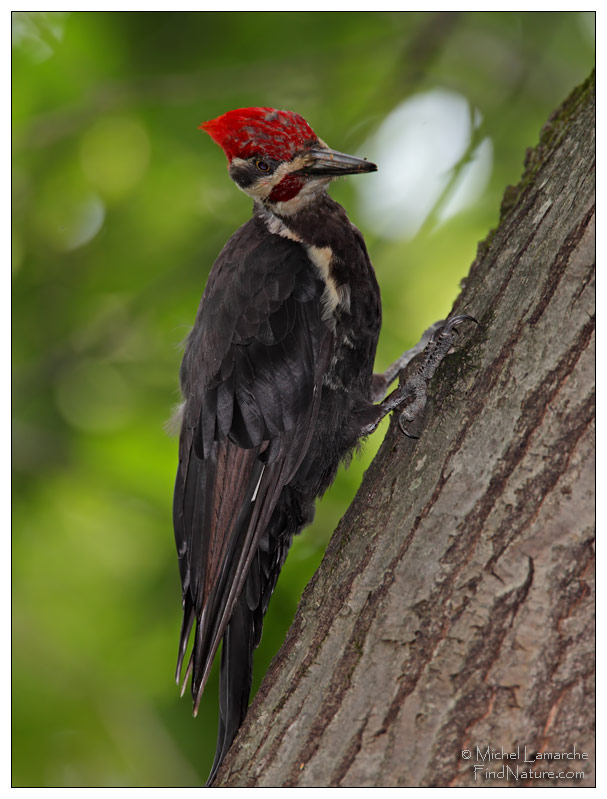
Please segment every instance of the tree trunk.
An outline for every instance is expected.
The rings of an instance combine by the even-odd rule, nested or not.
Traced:
[[[482,327],[463,327],[457,352],[445,360],[435,378],[420,440],[406,439],[394,422],[353,503],[337,528],[320,567],[305,592],[286,642],[272,664],[215,784],[223,786],[386,786],[593,785],[594,756],[594,562],[593,545],[594,431],[594,79],[592,75],[546,123],[538,147],[528,153],[521,184],[507,191],[498,227],[481,246],[453,312],[475,315]]]

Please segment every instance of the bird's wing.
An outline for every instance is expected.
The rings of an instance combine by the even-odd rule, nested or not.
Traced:
[[[266,237],[249,224],[240,230],[227,246],[213,269],[186,351],[181,383],[186,399],[180,443],[180,458],[174,498],[174,523],[182,579],[184,614],[177,671],[178,681],[192,626],[196,620],[196,634],[184,684],[191,671],[195,713],[218,646],[243,587],[260,539],[284,487],[294,475],[308,449],[318,412],[323,374],[330,359],[333,335],[322,317],[321,298],[324,286],[300,245],[276,236]]]

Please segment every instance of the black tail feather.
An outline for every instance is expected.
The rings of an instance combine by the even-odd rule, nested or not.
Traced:
[[[211,785],[247,713],[253,671],[253,652],[260,642],[264,616],[294,534],[311,521],[313,514],[312,502],[303,506],[290,490],[285,489],[282,502],[278,504],[264,533],[261,538],[244,586],[223,637],[220,673],[220,709],[217,747],[213,765],[206,787]]]
[[[220,708],[217,747],[214,762],[207,783],[207,787],[211,785],[224,758],[246,714],[252,679],[254,636],[253,614],[248,607],[246,599],[246,591],[243,591],[234,608],[229,625],[226,629],[223,639],[220,672]]]

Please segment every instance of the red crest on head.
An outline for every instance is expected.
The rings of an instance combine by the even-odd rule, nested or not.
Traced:
[[[317,142],[318,138],[304,118],[293,112],[261,107],[253,107],[233,110],[207,122],[202,123],[199,127],[209,134],[222,148],[230,162],[236,157],[245,159],[257,154],[265,154],[278,160],[289,160],[297,153]]]

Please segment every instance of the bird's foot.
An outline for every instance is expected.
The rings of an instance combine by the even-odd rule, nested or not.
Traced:
[[[428,385],[445,356],[452,352],[458,332],[458,328],[464,321],[471,321],[478,325],[477,319],[469,315],[458,315],[444,322],[437,322],[426,331],[420,343],[406,353],[382,375],[374,375],[375,385],[373,391],[374,398],[381,391],[388,380],[392,381],[397,374],[392,372],[396,365],[405,365],[398,387],[381,402],[365,408],[358,416],[355,436],[357,440],[374,432],[381,421],[389,412],[399,410],[399,425],[403,433],[411,438],[418,438],[410,432],[410,425],[420,418],[426,406]]]
[[[452,317],[434,331],[412,372],[406,376],[394,393],[394,400],[391,404],[400,411],[398,421],[401,430],[408,438],[419,438],[411,433],[410,428],[413,423],[421,417],[427,403],[428,384],[445,357],[453,352],[454,345],[458,334],[458,328],[464,321],[471,321],[478,325],[477,320],[473,317],[465,314]]]

